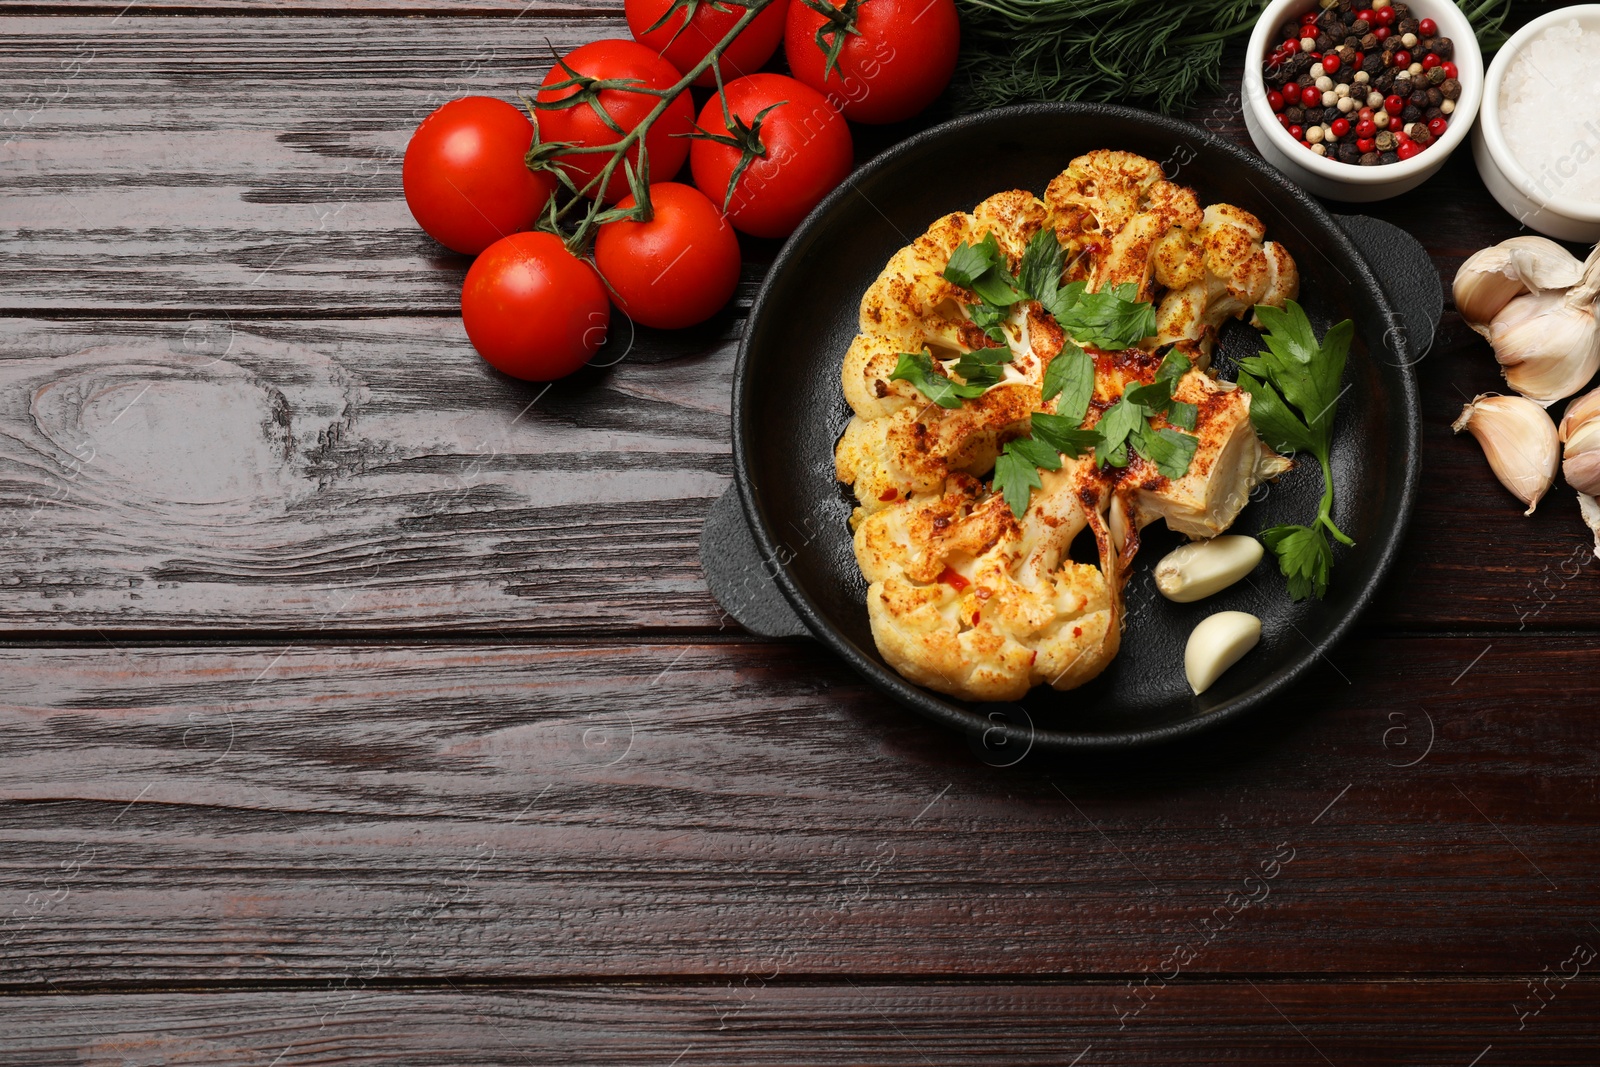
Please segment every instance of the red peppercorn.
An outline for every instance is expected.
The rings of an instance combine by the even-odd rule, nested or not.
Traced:
[[[1404,110],[1405,102],[1403,98],[1398,95],[1390,94],[1384,101],[1384,108],[1391,116],[1398,115]]]
[[[1357,148],[1361,153],[1365,154],[1375,150],[1375,139],[1370,138],[1358,138],[1356,142]]]
[[[1376,18],[1379,25],[1386,28],[1393,26],[1397,19],[1395,10],[1392,6],[1388,6],[1375,11]]]
[[[1442,117],[1429,120],[1427,127],[1431,135],[1436,138],[1442,136],[1448,128],[1448,120]]]
[[[1431,53],[1424,56],[1421,61],[1424,70],[1429,70],[1442,64],[1442,62],[1436,54]]]
[[[1283,86],[1280,94],[1285,106],[1298,106],[1301,102],[1302,97],[1301,88],[1298,84],[1292,82]]]
[[[1297,140],[1303,140],[1303,136],[1304,132],[1302,127],[1298,125],[1289,125],[1288,130],[1289,134]]]
[[[1337,55],[1325,55],[1322,61],[1322,64],[1325,74],[1330,76],[1338,72],[1341,66],[1341,61]]]
[[[1403,49],[1395,52],[1393,56],[1393,66],[1399,69],[1406,69],[1411,65],[1412,57],[1410,52]]]
[[[1435,36],[1439,30],[1436,23],[1432,18],[1425,18],[1420,21],[1418,28],[1418,35],[1424,38],[1429,38]]]
[[[1285,102],[1281,94],[1275,91],[1269,91],[1267,95],[1267,101],[1271,109],[1274,113],[1281,112],[1285,106]]]
[[[1345,137],[1350,131],[1350,124],[1348,120],[1342,116],[1333,120],[1330,125],[1331,132],[1337,137]]]
[[[1376,19],[1376,15],[1374,9],[1366,8],[1358,11],[1356,15],[1356,19],[1367,22],[1369,25]]]
[[[1318,12],[1314,10],[1303,13],[1300,18],[1301,25],[1311,24],[1315,22],[1319,16]]]
[[[1371,107],[1362,107],[1357,111],[1358,121],[1364,122],[1370,122],[1374,116],[1374,109]]]
[[[1290,128],[1290,123],[1286,115],[1279,113],[1275,117],[1286,131]]]
[[[1376,27],[1371,31],[1379,42],[1386,40],[1391,34],[1391,27],[1381,26]]]
[[[1291,56],[1297,53],[1302,49],[1299,40],[1288,40],[1279,48],[1287,55]]]
[[[1457,66],[1452,62],[1446,61],[1441,65],[1447,79],[1459,79],[1459,72]]]
[[[1351,61],[1351,68],[1353,72],[1358,72],[1361,68],[1364,62],[1364,54],[1357,52],[1353,57]]]
[[[1358,121],[1355,127],[1356,134],[1358,138],[1375,138],[1377,131],[1376,123],[1369,119]]]
[[[1396,149],[1399,159],[1404,160],[1412,158],[1423,149],[1415,142],[1407,139],[1398,143]]]

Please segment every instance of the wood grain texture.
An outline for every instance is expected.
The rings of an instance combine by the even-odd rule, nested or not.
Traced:
[[[1113,1064],[1258,1065],[1314,1064],[1363,1065],[1592,1065],[1600,1048],[1591,1023],[1600,1009],[1600,984],[1582,977],[1552,991],[1543,1010],[1519,1029],[1512,1005],[1528,995],[1525,982],[1369,982],[1336,986],[1299,982],[1174,983],[1152,995],[1147,1009],[1131,1021],[1118,1016],[1133,995],[1120,983],[1037,986],[888,986],[864,982],[819,987],[766,984],[421,993],[358,988],[294,992],[27,998],[10,1004],[0,1034],[10,1034],[0,1064],[33,1067],[120,1067],[131,1064],[204,1064],[215,1067],[387,1064],[397,1067],[566,1067],[571,1064],[739,1067],[960,1064],[975,1067],[1094,1067]]]
[[[976,761],[966,741],[885,703],[821,651],[804,644],[539,644],[521,647],[15,649],[0,657],[0,983],[15,989],[61,982],[408,979],[441,975],[504,979],[686,975],[883,976],[1145,974],[1183,945],[1189,974],[1526,974],[1560,961],[1600,906],[1592,871],[1600,742],[1593,640],[1403,639],[1352,642],[1292,701],[1182,749],[997,769]]]
[[[578,633],[721,629],[733,626],[710,596],[698,563],[699,527],[732,472],[727,414],[734,350],[721,321],[687,337],[620,335],[609,363],[547,388],[500,377],[474,357],[457,320],[430,317],[262,322],[206,316],[180,322],[0,320],[0,629],[74,631],[275,630],[321,634],[392,629],[487,633]],[[1559,630],[1600,625],[1600,571],[1569,491],[1557,488],[1531,520],[1493,478],[1475,441],[1449,432],[1461,398],[1493,387],[1496,373],[1484,342],[1458,325],[1418,368],[1424,387],[1424,480],[1404,557],[1368,623],[1410,629]]]

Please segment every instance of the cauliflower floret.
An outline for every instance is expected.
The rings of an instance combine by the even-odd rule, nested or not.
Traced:
[[[953,477],[943,496],[902,503],[869,516],[856,532],[856,553],[869,584],[867,605],[875,642],[890,665],[911,681],[960,698],[993,701],[1018,699],[1039,683],[1068,690],[1096,676],[1116,654],[1120,633],[1112,587],[1100,569],[1064,558],[1070,543],[1089,523],[1078,494],[1089,463],[1080,461],[1049,475],[1026,519],[1019,524],[1000,495],[982,496],[982,485],[968,476]]]
[[[1264,242],[1265,228],[1255,216],[1231,204],[1208,205],[1194,241],[1203,270],[1187,286],[1174,286],[1161,301],[1157,313],[1157,343],[1174,344],[1202,366],[1207,364],[1219,327],[1229,317],[1241,318],[1259,304],[1281,307],[1298,293],[1298,270],[1285,249],[1275,242]]]

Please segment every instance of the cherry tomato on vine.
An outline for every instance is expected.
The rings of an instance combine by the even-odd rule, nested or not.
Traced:
[[[679,329],[704,321],[725,305],[732,296],[738,280],[741,260],[737,237],[718,207],[697,189],[678,183],[660,183],[649,186],[653,218],[643,223],[625,219],[606,223],[599,228],[594,247],[595,262],[604,280],[611,286],[619,306],[636,322],[656,328]],[[635,206],[631,196],[618,203],[619,210]]]
[[[630,32],[637,41],[658,53],[683,74],[700,62],[743,16],[746,8],[709,0],[625,0],[625,13]],[[756,71],[773,55],[784,36],[788,0],[772,0],[730,44],[718,61],[725,81]],[[693,82],[699,86],[715,85],[715,73],[709,68]]]
[[[407,205],[421,228],[439,243],[455,251],[471,255],[479,253],[500,238],[531,227],[555,189],[555,177],[530,171],[523,161],[535,130],[526,113],[502,100],[472,95],[445,104],[424,119],[408,142],[402,169],[402,184]]]
[[[696,185],[720,206],[726,200],[728,217],[736,229],[760,237],[786,237],[818,202],[850,174],[854,147],[847,123],[821,93],[787,76],[764,73],[733,80],[724,86],[732,126],[725,122],[720,99],[713,96],[698,115],[701,129],[723,140],[695,138],[691,152],[691,167]],[[748,163],[734,181],[736,173],[748,155]]]
[[[656,96],[629,88],[604,87],[595,83],[633,78],[645,88],[661,90],[672,87],[682,77],[672,64],[647,47],[631,40],[604,39],[581,46],[563,56],[563,63],[552,67],[535,99],[539,105],[571,100],[570,105],[557,109],[539,108],[539,129],[541,142],[562,142],[583,146],[613,145],[637,127],[661,100]],[[693,129],[693,108],[688,93],[682,93],[670,104],[643,137],[651,178],[669,180],[682,166],[689,150],[685,135]],[[580,189],[599,176],[610,156],[609,152],[561,156],[560,165]],[[620,162],[606,185],[605,201],[614,201],[630,193],[624,171]],[[611,129],[587,101],[594,98],[623,132]],[[627,157],[636,168],[639,163],[639,144],[628,149]]]
[[[474,262],[466,276],[461,298],[463,323],[473,346],[488,363],[507,374],[530,381],[549,381],[569,374],[583,366],[603,343],[610,320],[610,305],[602,281],[589,264],[572,255],[559,238],[547,232],[526,232],[508,236],[491,245]]]
[[[895,122],[911,117],[926,108],[947,86],[955,70],[960,40],[960,25],[954,0],[793,0],[788,10],[784,50],[793,76],[824,93],[848,119],[870,124]],[[828,68],[828,52],[837,50],[837,63]]]

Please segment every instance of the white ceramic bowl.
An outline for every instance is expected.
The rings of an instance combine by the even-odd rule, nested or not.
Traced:
[[[1243,87],[1243,114],[1250,138],[1261,155],[1290,179],[1317,196],[1348,202],[1368,202],[1389,198],[1413,189],[1441,168],[1455,148],[1461,144],[1477,115],[1484,88],[1483,58],[1470,24],[1453,0],[1405,0],[1416,18],[1433,18],[1443,36],[1451,38],[1462,91],[1444,135],[1412,158],[1385,165],[1363,166],[1330,161],[1302,147],[1280,124],[1267,103],[1261,64],[1277,42],[1277,28],[1304,12],[1318,7],[1317,0],[1272,0],[1258,21],[1249,43]]]
[[[1583,242],[1600,242],[1600,204],[1560,194],[1560,175],[1546,174],[1537,180],[1520,166],[1504,137],[1500,115],[1501,85],[1512,63],[1544,29],[1576,19],[1586,32],[1600,31],[1600,3],[1563,8],[1541,16],[1516,33],[1498,53],[1488,71],[1480,119],[1473,137],[1474,157],[1481,177],[1495,199],[1524,225],[1552,237]],[[1590,131],[1579,125],[1575,141],[1586,142],[1592,156],[1586,156],[1584,166],[1600,167],[1600,121]],[[1592,95],[1595,85],[1573,87],[1575,91]]]

